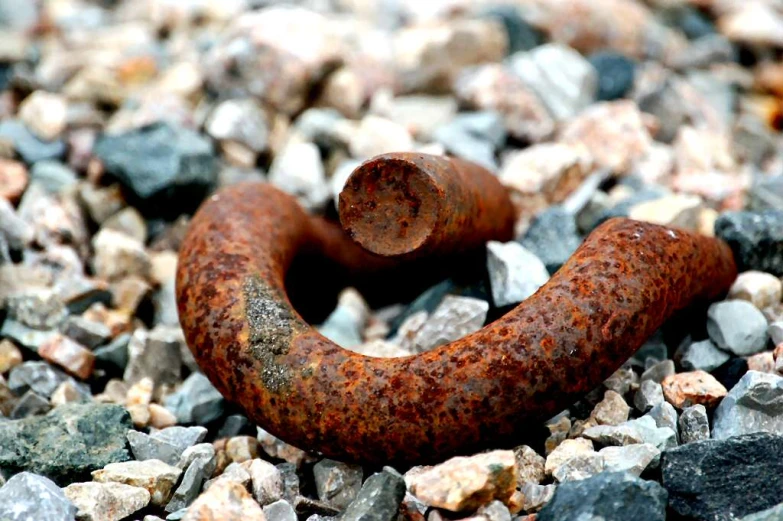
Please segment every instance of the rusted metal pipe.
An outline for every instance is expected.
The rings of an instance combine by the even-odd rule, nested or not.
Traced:
[[[361,250],[336,227],[306,214],[293,198],[266,184],[244,184],[227,188],[204,203],[192,220],[180,253],[177,276],[178,307],[187,342],[203,372],[226,398],[238,404],[253,422],[295,446],[341,460],[381,464],[421,464],[489,447],[510,446],[542,420],[551,417],[597,386],[630,357],[666,319],[695,300],[712,299],[725,293],[737,274],[734,259],[726,244],[716,239],[627,219],[612,219],[599,226],[544,287],[509,313],[477,332],[428,352],[403,358],[371,358],[341,348],[310,327],[289,302],[283,280],[294,257],[303,250],[353,269],[382,269],[388,261]]]
[[[346,233],[363,248],[378,255],[411,258],[417,256],[454,253],[473,249],[483,245],[489,237],[504,242],[512,239],[515,220],[515,209],[504,187],[492,173],[480,166],[464,160],[417,153],[404,152],[380,155],[363,163],[349,177],[339,199],[340,222]]]

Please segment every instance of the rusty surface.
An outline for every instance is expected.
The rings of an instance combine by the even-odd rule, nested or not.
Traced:
[[[421,464],[484,448],[510,446],[520,437],[597,386],[633,354],[667,318],[696,299],[713,299],[723,294],[737,275],[730,248],[718,240],[625,219],[612,219],[599,226],[545,286],[512,311],[474,334],[420,355],[389,359],[366,357],[341,348],[310,327],[289,303],[284,285],[285,274],[297,252],[306,251],[355,268],[383,269],[385,260],[366,254],[333,226],[305,214],[291,197],[264,183],[229,187],[207,201],[195,215],[181,250],[177,278],[177,295],[180,318],[188,343],[203,371],[223,395],[241,406],[251,420],[291,444],[335,459],[386,464]]]
[[[515,210],[503,186],[493,174],[479,165],[458,159],[417,153],[404,152],[380,155],[360,165],[349,177],[339,199],[340,222],[346,233],[363,248],[379,255],[412,257],[425,255],[446,254],[473,249],[484,244],[489,236],[504,242],[512,239],[515,219]]]

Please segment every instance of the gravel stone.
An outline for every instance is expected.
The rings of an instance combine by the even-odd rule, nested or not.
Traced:
[[[679,419],[679,425],[680,439],[682,444],[705,440],[710,438],[710,427],[706,409],[703,405],[697,404],[684,409]]]
[[[493,451],[469,457],[456,457],[414,475],[406,478],[408,490],[426,504],[454,512],[474,509],[494,499],[505,501],[512,495],[516,485],[515,454],[511,451]]]
[[[155,459],[171,465],[176,465],[185,450],[203,441],[207,434],[207,429],[199,426],[191,427],[174,426],[149,434],[133,430],[128,431],[127,436],[134,458],[140,461]]]
[[[400,504],[406,492],[406,482],[394,469],[385,468],[382,472],[376,473],[367,478],[357,496],[347,507],[341,515],[342,521],[391,521],[395,519],[398,513]]]
[[[597,404],[591,413],[590,418],[600,425],[618,425],[628,420],[630,408],[623,398],[622,395],[612,389],[605,391],[603,400]]]
[[[78,508],[77,519],[85,521],[120,521],[148,505],[150,501],[150,492],[143,488],[117,483],[106,483],[86,482],[84,483],[73,483],[63,489],[64,495]]]
[[[265,460],[259,459],[254,459],[249,466],[249,471],[252,481],[253,495],[256,500],[262,507],[275,502],[283,498],[284,492],[284,486],[282,474],[278,468]],[[326,500],[321,494],[317,474],[316,475],[316,486],[319,491],[319,498]],[[359,480],[359,488],[361,485],[361,480]]]
[[[10,478],[0,489],[0,519],[7,521],[74,521],[77,509],[56,484],[45,477],[28,472],[21,472]]]
[[[167,464],[159,460],[148,460],[144,461],[128,461],[108,464],[103,468],[92,473],[94,481],[103,483],[114,482],[145,488],[151,495],[151,504],[160,507],[165,506],[171,496],[174,487],[182,474],[182,470]]]
[[[545,471],[545,459],[534,450],[526,445],[522,445],[514,449],[517,466],[517,486],[520,487],[525,483],[533,483],[537,484],[544,480],[546,476]]]
[[[706,440],[689,443],[663,453],[661,463],[662,483],[669,493],[669,506],[676,514],[701,521],[736,518],[774,506],[783,493],[783,483],[779,478],[783,469],[783,463],[779,456],[783,447],[783,437],[768,433],[754,433],[721,440]],[[727,467],[730,463],[732,479],[727,479]]]
[[[634,61],[620,53],[611,50],[597,52],[590,55],[587,59],[597,72],[597,91],[595,97],[597,101],[610,101],[624,97],[633,87],[635,76],[635,65]]]
[[[641,382],[649,380],[658,383],[662,383],[665,378],[676,373],[674,361],[666,359],[668,360],[663,360],[651,366],[644,371],[641,376]]]
[[[181,355],[183,340],[181,330],[165,326],[158,326],[150,332],[140,328],[135,331],[128,345],[129,360],[124,373],[123,379],[130,384],[135,383],[146,377],[151,378],[156,385],[169,384],[176,384],[180,379],[182,360]]]
[[[483,300],[469,297],[446,295],[441,303],[416,332],[410,342],[413,352],[422,352],[430,350],[463,337],[480,329],[484,326],[490,304]]]
[[[24,393],[15,404],[9,415],[10,419],[18,420],[30,416],[34,416],[46,413],[52,408],[48,400],[44,397],[30,390]]]
[[[616,446],[642,443],[643,439],[639,431],[634,427],[627,425],[620,425],[614,426],[601,425],[589,427],[581,435],[588,439],[605,446]]]
[[[730,355],[717,347],[711,340],[707,339],[699,342],[687,342],[682,345],[675,356],[685,370],[692,371],[698,370],[710,372],[718,368],[730,359]]]
[[[538,257],[544,264],[550,275],[554,274],[574,252],[583,241],[577,230],[575,216],[561,207],[553,206],[538,214],[531,222],[529,227],[519,242],[529,251]]]
[[[666,377],[662,383],[663,391],[666,400],[677,408],[682,409],[696,404],[700,404],[711,407],[717,404],[727,393],[727,389],[711,375],[703,371],[691,371],[693,372],[680,373]]]
[[[204,521],[212,519],[219,519],[223,521],[266,521],[262,508],[256,503],[243,485],[229,480],[218,480],[214,485],[209,487],[204,493],[200,495],[188,509],[182,520],[187,521]]]
[[[269,132],[266,114],[255,100],[250,98],[226,100],[219,104],[210,115],[205,127],[206,132],[215,139],[241,143],[258,154],[267,148],[269,139]]]
[[[191,460],[187,465],[184,474],[166,507],[165,510],[172,513],[187,507],[196,499],[200,492],[204,481],[212,475],[216,467],[216,460],[214,447],[211,452],[207,450],[203,450],[189,454],[187,458]],[[210,448],[212,447],[208,444],[203,444]],[[184,468],[178,464],[178,468]]]
[[[750,303],[742,300],[731,300],[713,303],[709,308],[708,315],[707,330],[711,340],[720,348],[740,356],[745,356],[757,353],[764,349],[768,340],[767,331],[767,322],[762,313]]]
[[[38,394],[47,398],[51,396],[60,384],[61,384],[69,378],[63,372],[55,369],[45,362],[35,362],[31,361],[20,364],[14,367],[11,371],[8,378],[8,386],[15,394],[20,395],[30,390],[34,391]]]
[[[324,208],[331,196],[331,192],[325,176],[324,169],[318,148],[315,144],[306,142],[290,142],[276,156],[270,168],[269,177],[269,182],[282,190],[296,197],[298,202],[304,207],[310,210],[316,210]]]
[[[602,456],[595,452],[589,452],[574,456],[566,461],[552,472],[552,477],[559,483],[570,481],[582,480],[600,473],[604,471],[604,461]]]
[[[340,510],[344,510],[354,499],[361,489],[363,473],[361,466],[348,464],[328,459],[324,459],[317,463],[313,468],[317,493],[319,499]]]
[[[640,443],[621,446],[612,446],[601,449],[598,453],[603,459],[605,472],[627,472],[635,476],[640,476],[647,469],[659,465],[661,451],[656,447],[648,443]]]
[[[28,471],[48,477],[59,484],[67,484],[82,477],[89,477],[90,472],[111,463],[127,461],[130,456],[126,448],[125,434],[131,425],[129,413],[121,406],[97,404],[66,404],[41,417],[30,417],[22,420],[0,423],[0,470],[11,473]]]
[[[783,276],[783,210],[768,210],[759,212],[726,212],[721,214],[715,222],[715,235],[727,242],[733,251],[740,271],[756,270],[769,273],[778,277]]]
[[[91,350],[93,350],[104,343],[111,338],[111,331],[106,324],[96,321],[87,319],[81,316],[69,316],[63,327],[63,333],[80,344]]]
[[[649,411],[648,415],[654,419],[657,427],[662,428],[669,428],[678,435],[678,417],[676,409],[669,403],[664,401],[656,405]]]
[[[521,245],[513,242],[505,243],[490,240],[487,244],[487,263],[494,305],[499,307],[519,303],[526,299],[548,281],[549,273],[541,260]]]
[[[780,303],[783,292],[783,284],[779,278],[771,274],[757,271],[750,270],[739,274],[729,291],[728,298],[748,301],[760,310],[773,305]]]
[[[164,405],[176,415],[179,423],[194,423],[202,425],[218,419],[224,413],[225,400],[204,375],[200,373],[192,373],[176,392],[166,397]]]
[[[569,482],[559,485],[551,501],[544,506],[537,516],[537,521],[555,521],[563,519],[589,519],[600,518],[606,521],[618,521],[630,519],[643,519],[653,521],[664,520],[666,515],[667,491],[657,483],[643,480],[629,473],[607,472],[582,480]]]
[[[30,182],[38,184],[42,187],[50,194],[58,194],[63,193],[77,184],[77,177],[74,171],[68,167],[57,161],[47,160],[43,160],[35,163],[30,170]]]
[[[634,394],[634,405],[641,413],[646,413],[655,406],[664,402],[664,398],[662,385],[652,380],[642,380],[639,390]]]
[[[752,371],[748,371],[732,389],[716,408],[714,415],[712,437],[716,439],[724,439],[734,436],[758,432],[783,432],[783,377],[777,375]]]
[[[25,163],[32,164],[42,160],[59,159],[65,155],[66,149],[65,143],[61,140],[45,141],[40,139],[27,128],[21,121],[14,119],[8,119],[0,123],[0,142],[10,142],[14,149]]]
[[[571,118],[593,101],[597,87],[597,75],[595,69],[577,51],[558,43],[550,43],[536,48],[526,53],[518,53],[510,58],[510,67],[542,100],[556,120],[563,121]]]
[[[658,427],[654,418],[648,414],[639,418],[626,422],[624,426],[630,426],[637,430],[641,435],[643,442],[651,444],[661,450],[677,446],[677,436],[675,431],[668,427]]]
[[[88,378],[92,375],[95,363],[95,355],[88,349],[77,342],[63,335],[58,334],[50,339],[39,347],[38,353],[41,358],[61,367],[71,374],[84,380]]]
[[[265,518],[269,521],[297,521],[297,515],[292,505],[288,501],[281,499],[270,504],[264,506],[262,510]]]
[[[204,137],[189,129],[168,123],[154,123],[122,134],[101,136],[95,144],[93,152],[102,162],[108,175],[127,189],[132,196],[130,202],[145,215],[178,215],[182,212],[192,211],[213,187],[217,178],[217,164],[211,143]]]

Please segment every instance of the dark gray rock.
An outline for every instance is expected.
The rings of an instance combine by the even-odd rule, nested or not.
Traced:
[[[173,426],[148,434],[133,430],[128,431],[127,436],[134,458],[141,461],[152,459],[158,459],[170,465],[176,465],[185,449],[203,441],[207,433],[207,429],[199,426],[191,427]]]
[[[706,409],[703,405],[697,404],[684,409],[679,419],[679,423],[680,439],[682,444],[709,439],[710,437],[710,427]]]
[[[403,477],[392,469],[385,469],[381,472],[371,475],[365,482],[356,498],[350,503],[341,516],[341,521],[391,521],[396,519],[399,508],[406,491],[406,486]]]
[[[641,382],[640,387],[634,395],[634,405],[641,413],[646,413],[655,406],[664,402],[664,399],[662,387],[658,382],[649,379]]]
[[[211,451],[207,450],[200,450],[194,451],[194,455],[188,465],[179,483],[164,511],[172,513],[189,506],[198,496],[205,481],[210,478],[215,470],[216,464],[215,452],[213,448]],[[208,444],[203,444],[210,448],[212,447]]]
[[[598,77],[596,97],[597,101],[610,101],[622,98],[632,89],[634,82],[636,65],[633,60],[622,54],[611,50],[595,52],[589,56],[588,60],[596,70]]]
[[[255,428],[246,417],[240,414],[234,414],[226,417],[216,436],[216,439],[229,438],[244,434],[255,435]]]
[[[0,488],[0,519],[7,521],[74,521],[77,509],[54,482],[44,477],[28,472],[22,472],[10,478],[6,484]]]
[[[27,418],[22,420],[0,423],[0,471],[11,473],[28,471],[48,477],[61,485],[79,481],[90,481],[90,471],[102,468],[110,463],[126,461],[131,458],[126,448],[126,433],[131,427],[130,415],[123,406],[103,404],[66,404],[57,408],[45,416]]]
[[[660,428],[669,428],[674,432],[678,440],[678,419],[677,412],[673,405],[665,401],[662,402],[657,404],[649,410],[648,415],[655,420],[656,426]]]
[[[748,371],[723,399],[714,412],[712,438],[723,439],[738,435],[759,432],[783,432],[783,377],[777,375],[755,371]]]
[[[666,377],[675,374],[675,366],[672,360],[667,359],[659,362],[656,362],[651,365],[642,373],[641,378],[642,382],[649,380],[660,384]]]
[[[601,519],[605,521],[625,521],[629,519],[642,519],[652,521],[665,520],[667,493],[658,483],[641,479],[627,472],[604,472],[583,480],[561,483],[557,488],[551,501],[544,506],[537,516],[537,521],[554,521],[584,519]]]
[[[71,316],[66,321],[63,327],[63,333],[80,344],[92,350],[106,342],[112,335],[110,328],[105,324],[101,322],[87,319],[82,316]]]
[[[701,521],[728,520],[764,510],[778,503],[783,494],[783,482],[780,478],[783,472],[783,460],[779,457],[783,450],[783,436],[766,433],[755,433],[722,440],[707,440],[690,443],[664,452],[661,459],[662,483],[669,493],[669,505],[678,515]]]
[[[768,272],[778,276],[783,276],[783,210],[767,210],[759,212],[726,212],[721,214],[715,222],[715,235],[728,243],[734,253],[740,271],[755,270]]]
[[[3,321],[0,331],[0,337],[10,338],[17,344],[30,350],[36,353],[40,346],[52,339],[59,333],[55,330],[42,330],[33,328],[9,317]]]
[[[752,303],[742,300],[728,300],[714,303],[708,308],[707,332],[716,346],[739,356],[745,356],[757,353],[765,349],[768,339],[768,323],[763,314]]]
[[[9,416],[10,419],[18,420],[30,416],[42,414],[49,411],[52,407],[47,399],[31,390],[29,390],[22,395],[15,405]]]
[[[498,169],[495,152],[499,145],[493,139],[497,140],[496,132],[491,125],[493,124],[503,132],[502,136],[505,141],[505,124],[498,114],[493,113],[475,113],[481,115],[472,119],[465,115],[459,116],[447,124],[439,127],[435,130],[433,137],[435,141],[439,143],[450,153],[457,157],[473,162],[493,171]],[[482,122],[481,117],[491,121]],[[492,114],[486,117],[485,114]]]
[[[33,164],[39,161],[51,159],[60,159],[65,155],[66,149],[65,143],[61,140],[49,141],[49,142],[41,140],[33,133],[20,121],[15,119],[0,121],[0,141],[7,141],[13,144],[14,149],[24,162],[29,164]]]
[[[118,180],[131,195],[130,202],[146,215],[170,217],[194,210],[217,182],[217,163],[212,144],[209,140],[192,130],[167,123],[157,123],[117,135],[104,135],[95,144],[94,153],[103,163],[109,177]]]
[[[680,29],[689,39],[696,40],[715,33],[715,27],[709,17],[689,5],[684,4],[680,5],[672,4],[672,7],[667,8],[661,12],[661,16],[664,21],[673,26]]]
[[[508,49],[507,51],[509,55],[519,51],[525,51],[530,50],[540,45],[544,42],[544,35],[523,18],[520,7],[509,4],[502,4],[488,7],[480,11],[479,15],[484,17],[493,18],[501,22],[504,26],[508,39]]]
[[[177,391],[165,398],[165,406],[177,416],[178,422],[186,424],[192,423],[202,425],[217,419],[224,413],[225,401],[222,396],[202,373],[192,373]]]
[[[130,333],[125,333],[118,336],[109,343],[104,346],[97,348],[94,352],[96,359],[96,363],[101,367],[116,373],[120,373],[124,372],[129,360],[129,356],[128,345],[132,336]]]
[[[582,239],[578,231],[574,215],[557,206],[553,206],[540,213],[534,218],[526,232],[519,242],[526,248],[537,256],[544,264],[550,274],[554,274],[581,244]]]

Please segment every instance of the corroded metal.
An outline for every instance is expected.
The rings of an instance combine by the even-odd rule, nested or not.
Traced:
[[[408,152],[381,155],[362,163],[349,177],[339,199],[340,222],[346,233],[363,248],[379,255],[411,257],[425,255],[446,254],[473,249],[484,244],[488,236],[501,241],[511,240],[514,232],[515,210],[503,186],[494,175],[479,165],[459,159]]]
[[[674,312],[699,299],[713,299],[723,294],[737,275],[730,248],[716,239],[622,218],[611,219],[598,227],[544,287],[509,313],[474,334],[420,355],[390,359],[366,357],[341,348],[310,327],[291,305],[285,289],[285,275],[295,256],[303,251],[355,270],[383,269],[389,262],[364,252],[334,226],[306,214],[291,197],[266,184],[244,184],[227,188],[204,203],[193,219],[180,253],[177,277],[178,307],[187,342],[201,368],[220,392],[241,407],[252,421],[293,445],[337,459],[382,464],[426,463],[488,447],[509,446],[544,419],[562,410],[606,379]]]

